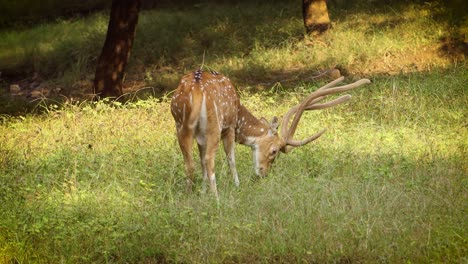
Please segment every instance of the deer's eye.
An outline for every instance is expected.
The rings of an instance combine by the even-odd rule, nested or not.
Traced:
[[[275,148],[274,147],[271,151],[271,155],[274,156],[277,154],[277,149]]]

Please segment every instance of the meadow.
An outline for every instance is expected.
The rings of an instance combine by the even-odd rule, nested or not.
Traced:
[[[303,37],[299,6],[292,2],[284,5],[278,3],[252,8],[251,4],[197,6],[197,10],[153,10],[142,12],[127,79],[167,92],[124,103],[111,100],[96,102],[79,99],[61,101],[45,98],[31,112],[0,116],[0,263],[377,263],[466,263],[468,259],[467,149],[468,145],[467,98],[468,69],[464,57],[449,56],[440,49],[440,38],[456,30],[445,20],[438,17],[441,7],[425,4],[389,8],[348,9],[335,15],[333,29],[320,39]],[[346,77],[345,83],[366,76],[371,84],[351,92],[354,98],[348,103],[334,108],[304,114],[296,137],[305,137],[323,128],[329,129],[318,141],[279,156],[268,178],[255,177],[250,148],[236,146],[236,158],[241,186],[236,189],[222,150],[218,151],[216,162],[219,202],[209,193],[202,193],[201,168],[197,167],[198,180],[194,194],[186,194],[183,161],[175,136],[175,126],[169,110],[170,88],[182,74],[198,66],[206,49],[205,66],[226,73],[236,84],[243,104],[258,117],[281,116],[305,96],[327,82],[310,78],[320,69],[338,67]],[[74,83],[90,77],[105,29],[105,14],[98,13],[82,19],[57,21],[27,29],[0,32],[0,65],[17,72],[27,68],[49,77],[49,85],[59,85],[73,92]],[[52,33],[62,38],[47,38]],[[76,29],[82,34],[68,33]],[[38,41],[18,41],[33,38]]]

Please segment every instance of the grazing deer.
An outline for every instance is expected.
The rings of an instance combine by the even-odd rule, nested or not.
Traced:
[[[191,192],[194,179],[194,164],[192,152],[192,145],[195,138],[197,141],[205,185],[208,181],[210,188],[218,198],[214,168],[215,156],[220,140],[222,140],[230,169],[236,186],[240,186],[235,164],[234,147],[235,141],[252,148],[256,175],[265,176],[280,151],[286,153],[296,147],[305,145],[321,136],[326,131],[323,130],[312,136],[303,140],[294,140],[293,137],[303,112],[309,110],[324,109],[348,101],[352,96],[344,95],[327,103],[317,104],[328,95],[349,90],[370,82],[369,80],[363,79],[348,85],[332,88],[342,81],[342,77],[324,86],[312,93],[299,104],[291,108],[285,115],[282,121],[280,136],[277,130],[279,125],[278,118],[274,116],[270,123],[263,118],[257,119],[241,104],[237,92],[228,78],[218,72],[198,70],[183,77],[172,98],[171,111],[176,124],[178,142],[183,154],[187,179],[187,188]],[[288,126],[290,119],[294,116],[292,123]]]

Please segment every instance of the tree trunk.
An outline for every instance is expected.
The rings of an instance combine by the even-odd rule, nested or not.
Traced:
[[[326,0],[303,0],[303,15],[304,25],[308,34],[317,35],[321,34],[328,30],[330,26],[330,21],[327,8]]]
[[[117,97],[122,95],[122,84],[125,70],[130,54],[135,34],[136,27],[138,20],[138,16],[141,4],[141,0],[112,0],[111,12],[105,42],[100,56],[97,63],[94,82],[94,92],[98,98],[111,97]]]

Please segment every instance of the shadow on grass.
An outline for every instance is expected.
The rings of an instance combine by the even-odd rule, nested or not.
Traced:
[[[335,69],[312,70],[302,69],[283,71],[268,70],[259,66],[258,70],[263,72],[262,76],[242,70],[230,72],[229,76],[237,89],[251,93],[255,93],[264,91],[268,91],[281,96],[287,96],[298,87],[307,87],[314,86],[318,87],[330,81],[335,79],[340,75],[345,77],[343,84],[351,82],[361,78],[369,78],[373,82],[377,84],[382,83],[388,83],[390,79],[398,82],[413,79],[424,81],[423,80],[438,78],[444,76],[451,79],[456,85],[451,86],[446,93],[459,92],[464,88],[457,85],[466,79],[464,73],[465,63],[461,63],[456,66],[434,68],[430,71],[422,72],[417,71],[402,73],[396,75],[382,74],[373,74],[369,76],[362,76],[350,75],[345,68],[339,66]],[[62,96],[54,98],[36,98],[6,95],[0,96],[0,124],[11,116],[18,116],[30,114],[40,115],[55,110],[50,107],[52,106],[58,109],[63,105],[71,103],[74,104],[81,102],[79,97],[74,101],[66,97]],[[167,90],[150,87],[130,92],[122,96],[120,102],[132,103],[150,98],[159,98],[159,100],[163,100],[169,96],[179,80],[176,77],[172,86]],[[429,90],[424,94],[420,94],[420,96],[431,96],[433,90]],[[441,92],[435,88],[436,93]],[[82,102],[88,99],[81,99]],[[112,103],[113,99],[108,101]]]
[[[165,8],[147,11],[142,11],[137,31],[135,44],[129,64],[126,85],[131,86],[131,81],[138,83],[151,83],[148,73],[155,72],[164,80],[156,83],[161,87],[150,91],[151,95],[160,97],[177,86],[178,80],[183,73],[201,66],[203,54],[206,50],[207,64],[239,58],[249,57],[252,51],[260,47],[266,50],[279,48],[289,44],[303,41],[303,29],[299,4],[278,2],[263,4],[242,2],[235,4],[207,4],[185,9]],[[53,47],[46,57],[42,54],[32,54],[15,67],[2,69],[3,73],[0,77],[0,89],[5,90],[0,95],[0,114],[18,115],[30,112],[37,107],[30,103],[31,98],[9,96],[9,84],[33,73],[40,75],[43,79],[56,78],[69,79],[70,86],[64,95],[90,93],[90,81],[82,90],[74,84],[84,79],[91,79],[96,59],[99,54],[100,46],[105,34],[105,13],[85,18],[84,22],[74,21],[70,23],[79,28],[81,34],[76,34],[50,43]],[[246,66],[231,70],[229,65],[223,65],[221,71],[227,70],[229,75],[238,87],[252,87],[254,91],[266,89],[278,83],[285,86],[294,86],[311,80],[323,70],[326,65],[317,65],[313,62],[306,68],[298,68],[282,71],[274,70],[255,62]],[[338,20],[345,20],[347,17],[362,13],[363,9],[355,6],[346,9],[346,3],[336,1],[331,8],[332,15]],[[466,43],[447,39],[439,50],[447,56],[459,58],[461,53],[466,55]],[[405,1],[405,4],[385,5],[372,6],[368,4],[364,12],[373,12],[385,14],[390,12],[401,13],[406,7],[415,5]],[[400,17],[379,21],[370,22],[372,27],[383,29],[396,26],[408,20]],[[45,39],[57,39],[55,35],[61,35],[54,30],[53,36],[43,31]],[[336,65],[344,76],[349,72],[345,66]],[[361,21],[348,23],[357,27],[370,21]],[[447,17],[446,8],[439,17]],[[35,50],[34,46],[26,49]],[[130,99],[136,97],[129,94]]]

